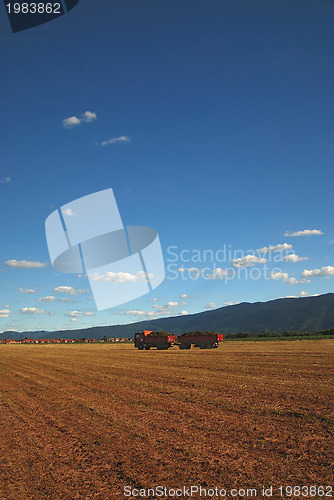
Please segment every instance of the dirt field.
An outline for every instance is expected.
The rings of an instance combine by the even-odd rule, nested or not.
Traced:
[[[267,342],[227,342],[216,350],[200,350],[182,351],[175,347],[168,351],[137,351],[132,345],[0,345],[0,498],[18,500],[50,500],[139,498],[124,495],[124,486],[141,489],[162,486],[173,488],[195,485],[205,488],[245,489],[256,488],[258,497],[262,497],[262,487],[274,486],[272,498],[289,498],[285,494],[281,497],[277,489],[281,485],[333,485],[332,465],[333,461],[333,367],[334,340]],[[321,498],[304,490],[304,494],[293,498]],[[233,498],[251,498],[242,491]],[[195,493],[192,498],[199,499],[200,495]]]

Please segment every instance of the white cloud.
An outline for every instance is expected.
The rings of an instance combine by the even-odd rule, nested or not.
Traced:
[[[309,296],[309,293],[304,291],[301,291],[299,294],[295,295],[289,295],[284,298],[297,298]]]
[[[0,177],[0,184],[10,183],[11,182],[11,178],[9,177]]]
[[[247,255],[245,256],[237,259],[233,259],[231,264],[235,267],[242,268],[247,267],[251,267],[257,264],[267,263],[267,258],[261,258],[254,255]]]
[[[65,293],[69,295],[77,295],[77,291],[72,287],[68,286],[58,286],[60,287],[56,287],[52,290],[55,292],[61,293]]]
[[[106,274],[102,275],[99,273],[90,274],[89,277],[91,280],[99,282],[111,282],[118,283],[129,282],[133,282],[138,281],[138,276],[135,275],[130,273],[124,272],[107,272]]]
[[[61,293],[65,293],[68,295],[76,295],[79,293],[89,293],[89,290],[76,290],[71,286],[58,286],[51,291]],[[63,299],[59,299],[63,301],[65,300]]]
[[[92,316],[95,314],[92,312],[83,312],[75,310],[73,311],[69,311],[66,315],[73,318],[80,318],[86,316]]]
[[[62,211],[62,214],[68,216],[76,216],[76,214],[72,211],[73,210],[69,208],[67,209]]]
[[[37,299],[38,301],[45,302],[53,302],[57,299],[53,296],[48,296],[41,298]]]
[[[323,277],[327,277],[333,275],[334,275],[334,267],[332,266],[325,266],[320,269],[308,270],[304,270],[302,274],[303,278]]]
[[[21,313],[26,314],[53,314],[41,309],[30,307],[31,308],[25,307],[20,310]]]
[[[156,314],[152,311],[148,312],[147,311],[139,310],[129,310],[125,312],[126,315],[133,316],[153,316]]]
[[[209,302],[207,305],[206,303],[204,307],[207,308],[211,308],[213,309],[217,307],[216,302]]]
[[[189,298],[189,296],[188,295],[184,293],[185,294],[181,294],[180,298]]]
[[[239,304],[239,302],[234,302],[224,301],[223,305],[228,306]]]
[[[284,235],[284,236],[291,237],[308,236],[313,235],[323,235],[324,233],[320,230],[312,229],[314,230],[307,229],[305,230],[301,230],[291,233],[287,231]]]
[[[126,272],[108,272],[102,275],[99,273],[90,274],[89,277],[91,280],[99,282],[109,282],[118,283],[131,282],[135,282],[141,279],[146,280],[146,275],[143,271],[139,271],[136,275]],[[148,273],[148,277],[152,280],[154,274]]]
[[[290,285],[294,285],[307,283],[311,282],[308,279],[304,278],[303,279],[299,281],[295,278],[293,277],[289,277],[288,273],[276,272],[272,272],[270,276],[271,278],[272,279],[277,280],[282,279],[283,282]]]
[[[33,289],[24,289],[20,288],[17,290],[21,293],[26,294],[32,294],[37,293],[37,290]]]
[[[81,121],[88,123],[96,119],[97,117],[97,116],[94,112],[86,111],[82,116]]]
[[[264,247],[260,249],[257,250],[257,252],[264,253],[280,251],[288,250],[292,248],[292,246],[291,244],[283,243],[284,244],[273,245],[275,246]]]
[[[126,315],[133,316],[138,316],[155,317],[163,315],[169,314],[172,312],[174,312],[175,308],[179,306],[179,302],[174,301],[170,301],[163,305],[153,304],[154,311],[134,310],[129,310],[125,312]],[[182,311],[177,315],[189,314],[185,311]]]
[[[191,268],[178,268],[178,271],[182,273],[187,272],[194,278],[200,276],[202,269],[194,267],[189,267]]]
[[[72,128],[78,125],[80,125],[81,121],[81,120],[74,116],[67,118],[63,120],[63,126],[66,128]]]
[[[89,293],[89,290],[82,290],[80,289],[76,290],[72,287],[68,286],[60,286],[53,289],[54,292],[63,293],[70,295],[76,295],[79,293]]]
[[[175,301],[170,301],[163,305],[153,305],[153,308],[157,309],[160,312],[167,312],[176,307],[179,306],[179,303]]]
[[[10,313],[10,310],[5,308],[5,309],[0,310],[0,318],[5,318],[9,317]]]
[[[294,254],[290,254],[284,257],[283,256],[283,260],[287,262],[293,262],[293,263],[305,260],[309,260],[309,258],[307,257],[299,257],[298,255]]]
[[[101,145],[104,146],[117,143],[123,143],[130,142],[130,138],[126,136],[122,136],[118,137],[115,137],[108,140],[104,141],[101,142]]]
[[[71,128],[75,127],[79,125],[83,122],[89,123],[97,118],[97,115],[93,112],[87,111],[82,114],[80,118],[76,117],[77,116],[72,116],[63,120],[62,122],[64,127],[67,128]]]
[[[44,268],[48,266],[49,265],[48,263],[34,262],[23,260],[24,261],[9,260],[4,263],[5,266],[10,267],[25,269],[31,269]]]
[[[211,279],[209,280],[221,279],[224,277],[229,275],[229,270],[227,269],[222,269],[218,267],[219,268],[214,269],[212,273],[206,275],[206,278]]]
[[[181,311],[180,315],[188,315],[189,314],[186,310],[182,310],[184,311]]]

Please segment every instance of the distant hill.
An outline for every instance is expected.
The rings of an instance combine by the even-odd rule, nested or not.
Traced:
[[[30,338],[74,338],[133,337],[136,331],[151,330],[163,330],[178,334],[189,331],[208,330],[224,334],[242,332],[256,333],[264,331],[280,332],[289,331],[319,331],[334,327],[334,292],[323,295],[312,297],[276,299],[268,302],[242,303],[194,314],[143,321],[126,325],[95,327],[84,329],[49,332],[42,331],[36,332],[5,332],[0,335],[0,339],[9,338],[15,339]]]

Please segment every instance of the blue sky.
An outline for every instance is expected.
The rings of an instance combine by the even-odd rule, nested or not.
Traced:
[[[119,1],[101,0],[80,0],[79,5],[61,19],[12,35],[4,6],[0,4],[1,78],[0,192],[1,224],[0,257],[0,330],[59,329],[133,322],[143,319],[198,312],[232,303],[265,301],[288,296],[303,296],[333,292],[334,272],[333,184],[334,4],[325,0],[234,1],[222,0]],[[112,187],[124,224],[151,226],[158,231],[165,259],[166,279],[159,287],[147,295],[117,307],[97,312],[86,276],[59,273],[51,267],[45,235],[44,221],[57,208],[77,198]]]

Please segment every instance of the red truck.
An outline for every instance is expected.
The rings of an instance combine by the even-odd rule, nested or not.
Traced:
[[[159,350],[165,350],[171,347],[176,343],[176,337],[173,333],[172,335],[166,332],[156,332],[145,330],[141,332],[135,334],[135,347],[141,350],[145,349],[148,350],[152,347],[156,347]]]
[[[215,332],[190,332],[179,335],[176,339],[176,335],[165,332],[155,332],[146,330],[135,334],[135,347],[141,350],[145,349],[148,350],[152,347],[155,347],[159,350],[164,350],[174,346],[174,345],[178,345],[180,349],[190,349],[192,344],[201,349],[207,349],[216,348],[219,346],[219,342],[223,341],[223,334],[219,334]]]
[[[194,347],[198,347],[201,349],[205,349],[218,348],[220,341],[223,341],[223,334],[219,334],[215,332],[189,332],[178,336],[178,344],[180,349],[190,349],[192,344],[194,344]]]

